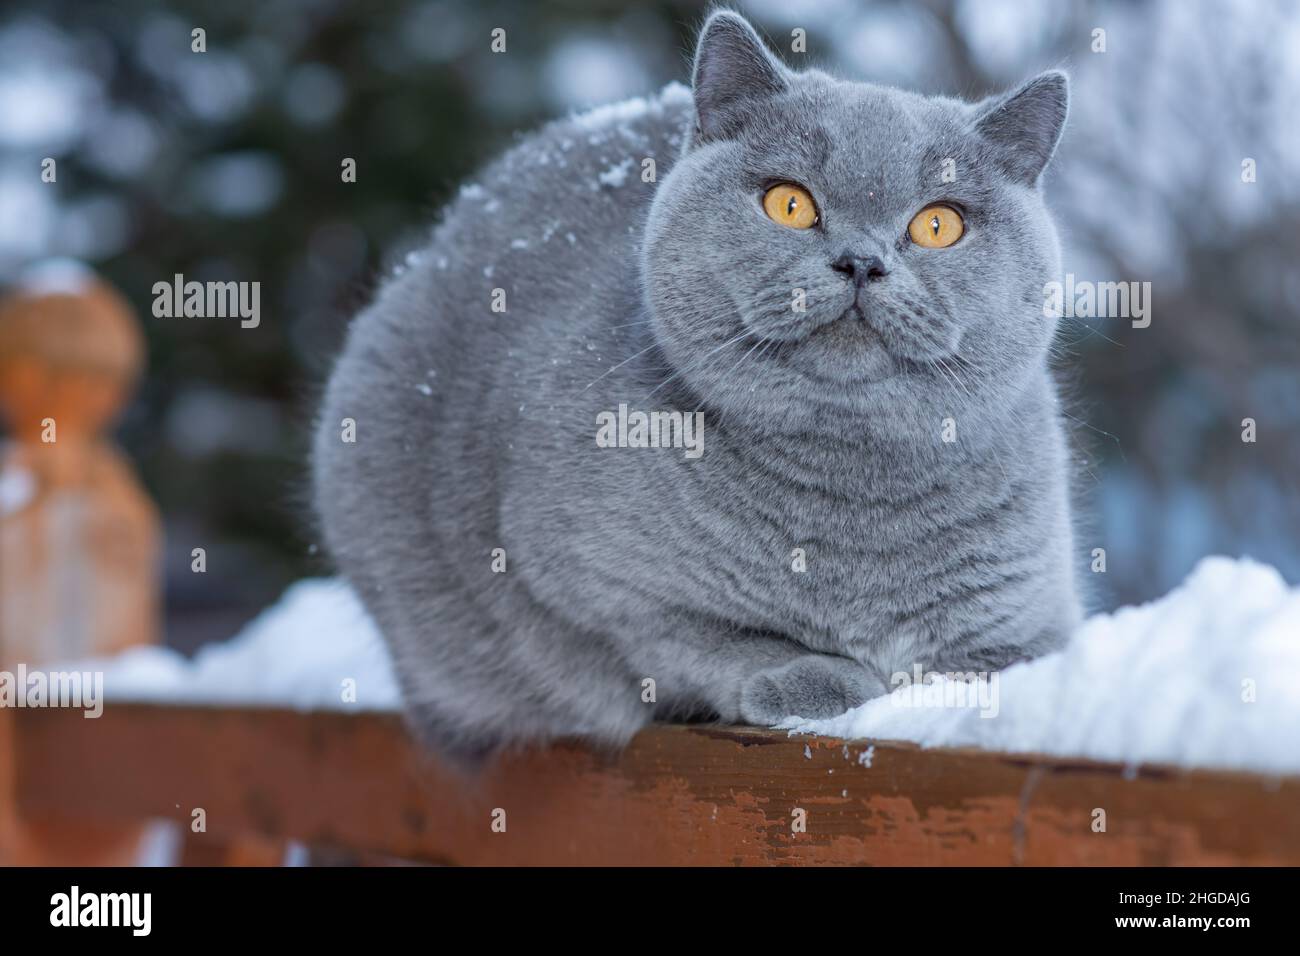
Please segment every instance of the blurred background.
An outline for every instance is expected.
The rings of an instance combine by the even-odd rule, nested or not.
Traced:
[[[688,75],[688,50],[705,8],[697,3],[517,2],[258,0],[87,3],[82,0],[10,0],[0,20],[0,287],[38,260],[65,256],[88,263],[127,294],[147,330],[148,372],[117,433],[165,520],[165,640],[184,649],[229,636],[295,579],[328,571],[314,543],[301,492],[313,399],[350,316],[423,236],[444,199],[518,132],[573,109],[651,91]],[[1063,0],[763,0],[739,4],[790,62],[929,92],[981,97],[1047,67],[1066,66],[1074,79],[1072,119],[1046,185],[1066,242],[1066,269],[1082,279],[1152,282],[1152,325],[1135,330],[1125,318],[1065,322],[1059,364],[1082,457],[1080,566],[1094,546],[1107,549],[1107,574],[1094,576],[1098,609],[1161,595],[1207,553],[1253,554],[1300,582],[1300,37],[1300,9],[1292,2],[1070,2]],[[151,286],[178,273],[189,279],[260,281],[262,322],[253,330],[228,320],[154,320]],[[192,547],[207,548],[207,574],[190,573]],[[492,28],[507,29],[507,53],[489,52]],[[340,182],[341,158],[357,160],[357,182]],[[1257,420],[1258,442],[1242,444],[1241,420]],[[193,28],[206,29],[207,53],[190,52]],[[57,159],[57,183],[41,182],[41,161]],[[807,31],[807,54],[790,52],[795,28]],[[1242,182],[1244,159],[1254,159],[1256,182]]]

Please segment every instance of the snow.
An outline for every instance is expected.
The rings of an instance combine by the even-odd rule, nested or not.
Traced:
[[[1138,764],[1153,763],[1286,773],[1300,772],[1300,588],[1289,589],[1277,571],[1254,560],[1213,557],[1201,561],[1181,586],[1157,602],[1090,617],[1063,650],[995,674],[969,706],[952,706],[962,682],[943,678],[918,691],[907,687],[829,720],[789,719],[780,725],[793,733],[867,740],[911,740],[928,747],[968,746],[1004,752],[1031,752]],[[231,641],[206,647],[192,660],[163,648],[138,648],[102,665],[107,701],[134,699],[196,703],[253,704],[332,709],[387,710],[399,708],[399,694],[381,637],[347,586],[337,580],[299,581]],[[356,681],[357,703],[345,703],[341,689],[347,679]],[[871,767],[875,748],[856,749],[859,763]]]
[[[615,103],[600,106],[573,116],[572,121],[580,128],[591,131],[597,131],[616,124],[621,125],[651,113],[658,115],[666,107],[687,103],[692,101],[692,92],[680,83],[674,81],[666,85],[657,96],[651,98],[635,97]]]
[[[629,157],[616,164],[609,167],[598,175],[599,183],[616,188],[623,186],[633,165],[633,159]]]
[[[363,607],[344,582],[327,579],[307,579],[291,585],[277,603],[259,615],[231,640],[203,647],[192,660],[171,649],[159,647],[134,648],[109,661],[80,669],[103,669],[105,700],[135,700],[197,704],[229,704],[286,706],[300,709],[393,710],[399,706],[399,693],[385,646]],[[354,681],[355,703],[345,701],[344,684]]]
[[[988,682],[987,690],[996,692],[995,716],[985,717],[977,706],[917,706],[910,686],[825,721],[791,718],[779,725],[793,732],[841,737],[908,740],[932,747],[967,746],[1006,752],[1034,752],[1137,764],[1156,763],[1291,773],[1300,771],[1300,588],[1289,589],[1276,570],[1249,559],[1203,558],[1181,587],[1155,602],[1089,618],[1062,651],[1006,669]],[[955,681],[939,678],[931,691],[954,690]]]

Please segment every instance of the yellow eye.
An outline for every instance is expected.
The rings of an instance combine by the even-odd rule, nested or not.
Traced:
[[[807,229],[816,224],[818,217],[816,206],[810,194],[800,186],[789,184],[778,184],[768,189],[763,198],[763,206],[766,213],[771,219],[779,224],[797,229]]]
[[[942,248],[950,246],[964,234],[964,223],[960,214],[948,205],[931,205],[922,210],[911,220],[908,229],[912,241],[919,246],[930,248]]]

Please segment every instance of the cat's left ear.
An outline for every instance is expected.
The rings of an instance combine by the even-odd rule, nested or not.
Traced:
[[[978,115],[974,129],[983,139],[994,147],[996,159],[1011,178],[1030,186],[1036,185],[1055,150],[1067,117],[1069,98],[1068,77],[1063,71],[1053,70],[1039,75],[1008,95],[996,100]]]
[[[695,55],[692,84],[697,115],[695,140],[702,141],[731,137],[743,124],[746,112],[763,99],[788,89],[788,71],[770,52],[748,21],[732,11],[719,11],[710,16],[701,30]]]

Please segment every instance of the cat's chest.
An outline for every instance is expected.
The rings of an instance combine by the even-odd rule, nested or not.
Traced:
[[[697,565],[703,584],[701,598],[711,591],[720,610],[745,623],[800,637],[814,644],[838,645],[846,635],[862,635],[888,627],[901,603],[932,574],[943,572],[942,518],[921,495],[897,499],[868,493],[847,480],[835,488],[823,484],[752,480],[752,474],[710,498],[698,500],[700,511],[693,523],[706,528],[716,547],[699,552]]]
[[[749,466],[696,500],[701,512],[692,523],[708,528],[713,547],[697,555],[701,586],[697,596],[735,621],[783,633],[815,648],[840,652],[849,643],[877,644],[893,638],[901,628],[942,629],[945,595],[962,592],[965,575],[1017,552],[1025,518],[1003,477],[939,471],[895,484],[852,473],[769,471],[764,475]]]

